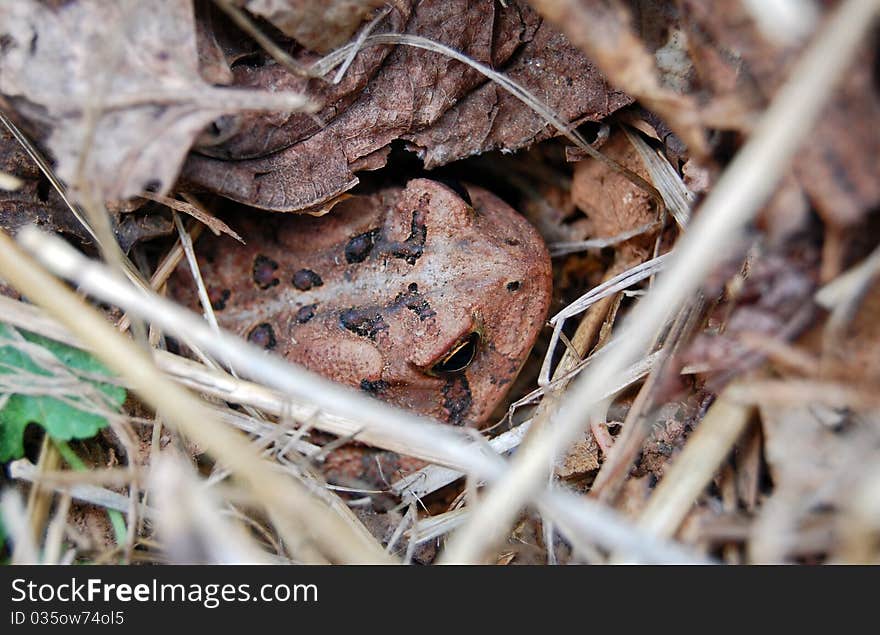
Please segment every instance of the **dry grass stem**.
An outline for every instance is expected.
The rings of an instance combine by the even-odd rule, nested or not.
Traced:
[[[0,121],[12,135],[38,167],[42,173],[59,195],[67,207],[91,237],[97,242],[97,236],[91,226],[74,203],[68,198],[66,188],[61,182],[48,162],[42,154],[19,128],[0,109]]]
[[[486,453],[460,432],[406,413],[265,354],[262,350],[222,331],[218,335],[199,317],[160,297],[146,295],[108,272],[102,265],[87,259],[64,242],[34,230],[23,231],[19,238],[56,272],[76,280],[81,287],[97,297],[116,304],[152,321],[168,332],[185,333],[208,351],[221,352],[244,374],[302,400],[313,401],[318,409],[336,412],[347,418],[360,422],[364,429],[385,434],[401,443],[419,444],[431,450],[432,462],[449,465],[463,466],[467,472],[488,481],[495,480],[504,472],[504,462],[496,455]],[[548,491],[542,496],[543,513],[560,514],[566,521],[564,526],[587,532],[587,538],[599,540],[604,547],[612,549],[622,545],[633,548],[648,561],[660,562],[672,559],[677,562],[693,561],[695,556],[677,546],[639,537],[640,533],[627,521],[611,510],[604,510],[598,517],[593,507],[585,504],[572,494]],[[92,346],[91,338],[83,341]]]
[[[52,493],[64,494],[69,493],[72,498],[93,505],[126,513],[129,508],[129,497],[108,489],[87,483],[76,483],[66,482],[62,479],[57,479],[40,474],[39,469],[24,458],[10,463],[9,468],[10,476],[15,479],[32,483]],[[154,510],[146,508],[142,511],[148,519],[153,515]]]
[[[270,512],[286,522],[279,527],[290,546],[302,540],[313,541],[335,559],[352,562],[386,562],[388,557],[366,530],[356,533],[294,481],[278,473],[264,462],[252,446],[240,434],[215,421],[210,411],[192,395],[159,372],[148,355],[108,325],[103,317],[60,283],[47,274],[4,234],[0,234],[0,275],[18,288],[37,304],[49,311],[91,349],[98,358],[122,377],[148,405],[161,412],[165,420],[194,440],[233,471],[250,489],[255,498]],[[143,292],[132,288],[123,282],[138,298],[147,299]],[[59,239],[68,254],[83,258]]]
[[[751,14],[753,18],[765,36],[782,44],[791,45],[809,35],[814,29],[819,17],[816,4],[812,2],[805,2],[797,0],[744,0],[743,5]]]
[[[367,38],[378,24],[391,10],[391,6],[386,5],[386,7],[378,12],[374,18],[361,29],[357,36],[351,43],[350,51],[338,69],[336,74],[333,80],[333,84],[339,84],[360,50],[363,46]]]
[[[674,461],[653,492],[639,518],[640,526],[661,537],[672,537],[687,514],[716,473],[751,419],[753,408],[730,401],[723,392],[711,406],[700,424],[688,439],[682,451]]]
[[[846,0],[834,13],[798,61],[786,83],[778,91],[748,141],[737,154],[702,205],[699,214],[679,242],[666,272],[658,278],[654,288],[640,300],[618,334],[618,345],[579,378],[568,393],[552,425],[543,430],[528,450],[517,454],[506,477],[489,489],[464,527],[453,535],[443,558],[445,562],[480,562],[487,550],[500,541],[523,506],[542,487],[546,465],[581,435],[597,405],[608,381],[643,354],[658,326],[696,291],[709,271],[727,254],[728,247],[765,202],[784,173],[792,157],[818,117],[872,25],[880,1]]]
[[[691,207],[695,199],[694,194],[687,188],[678,172],[662,154],[653,148],[636,132],[628,126],[624,125],[623,129],[628,139],[638,153],[648,172],[652,182],[661,194],[668,210],[675,220],[681,230],[685,230],[690,219]]]
[[[541,117],[560,134],[572,142],[584,153],[608,166],[612,170],[620,174],[651,196],[662,210],[665,205],[663,198],[655,187],[636,173],[608,157],[596,149],[576,130],[575,126],[561,118],[535,95],[503,74],[442,43],[414,34],[401,34],[386,33],[371,35],[348,44],[331,53],[311,66],[311,72],[321,77],[343,62],[352,51],[367,45],[386,44],[406,45],[438,53],[467,65],[497,84],[511,95],[525,104]]]
[[[45,487],[38,483],[28,491],[26,514],[30,524],[30,538],[36,545],[42,535],[45,525],[48,520],[50,510],[53,500],[53,493],[50,487]],[[56,470],[61,466],[61,458],[57,450],[48,437],[44,437],[41,446],[38,462],[36,469],[40,474]],[[17,554],[13,551],[13,561]]]
[[[305,67],[295,60],[269,37],[249,18],[247,14],[229,0],[214,0],[215,4],[240,28],[252,38],[272,59],[295,75],[309,77],[322,75],[313,73],[311,69]]]
[[[562,330],[566,320],[588,309],[591,305],[650,277],[665,267],[671,254],[665,254],[634,266],[595,287],[570,304],[557,314],[550,318],[549,322],[554,328],[542,365],[538,381],[539,386],[546,386],[551,382],[550,373],[550,367],[554,351],[562,334]],[[608,345],[609,349],[615,345],[613,340]]]
[[[854,386],[849,383],[803,379],[791,379],[783,380],[761,379],[762,380],[741,381],[728,389],[728,398],[740,404],[789,405],[808,403],[825,405],[833,408],[875,410],[880,408],[880,398],[876,386]]]
[[[216,235],[223,233],[228,235],[244,245],[244,240],[224,222],[206,210],[203,206],[194,204],[190,202],[181,201],[165,196],[144,192],[141,197],[161,204],[175,211],[189,215],[202,223],[206,226]]]
[[[6,489],[0,496],[0,512],[5,528],[13,547],[12,564],[40,564],[39,550],[31,530],[29,517],[18,493],[11,489]]]
[[[0,190],[14,191],[20,188],[23,184],[22,180],[13,175],[0,171]]]
[[[47,529],[43,552],[43,562],[46,564],[57,564],[61,556],[61,551],[71,503],[71,497],[69,493],[65,492],[60,497],[52,519]]]
[[[222,505],[217,496],[193,472],[193,467],[181,458],[164,455],[151,470],[151,490],[157,506],[157,512],[154,517],[168,560],[173,563],[191,563],[230,564],[243,563],[268,564],[270,559],[243,528],[221,511]],[[318,563],[327,561],[313,553],[309,553],[309,558],[316,558]]]
[[[154,356],[159,367],[186,386],[228,402],[246,404],[268,413],[279,415],[285,411],[294,420],[309,421],[314,428],[345,437],[354,435],[360,440],[371,445],[429,461],[437,459],[435,439],[432,435],[401,440],[393,431],[373,430],[354,420],[319,411],[315,405],[308,402],[294,402],[279,392],[257,384],[238,379],[191,361],[163,351],[155,351]],[[392,484],[392,491],[408,500],[416,500],[460,478],[476,466],[458,458],[467,456],[454,450],[439,461],[453,467],[430,465]],[[0,297],[0,309],[15,325],[28,324],[37,332],[75,346],[81,344],[53,320],[48,319],[39,308]],[[259,434],[274,426],[227,410],[215,409],[215,417],[246,432]],[[518,446],[528,428],[527,422],[488,441],[495,452],[501,454]],[[644,376],[650,368],[652,357],[621,376],[626,380],[614,388],[616,393]],[[301,441],[297,441],[296,448],[308,456],[313,448]]]
[[[265,91],[250,90],[245,91],[207,86],[197,90],[155,89],[142,93],[131,93],[120,95],[105,96],[100,103],[102,111],[124,110],[146,105],[182,105],[199,109],[213,110],[221,103],[224,111],[298,111],[309,112],[315,110],[314,106],[306,96],[297,93],[287,92],[276,93]],[[74,110],[66,114],[75,114]]]
[[[642,234],[654,231],[660,228],[658,222],[652,222],[640,226],[628,231],[606,238],[596,238],[579,241],[555,242],[548,245],[551,257],[558,257],[593,249],[602,249],[622,243]]]

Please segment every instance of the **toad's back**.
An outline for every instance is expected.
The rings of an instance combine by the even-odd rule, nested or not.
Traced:
[[[426,179],[414,179],[404,188],[392,188],[343,201],[324,217],[256,213],[235,223],[248,244],[244,246],[227,237],[204,237],[196,247],[200,265],[219,323],[255,343],[337,381],[356,386],[394,404],[455,425],[479,425],[487,419],[519,371],[547,315],[551,287],[550,261],[545,245],[535,230],[504,202],[483,189],[471,187],[460,195],[445,185]],[[195,307],[195,292],[178,277],[173,289],[178,298]]]

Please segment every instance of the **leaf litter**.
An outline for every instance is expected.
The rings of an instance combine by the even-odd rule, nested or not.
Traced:
[[[84,185],[114,204],[145,194],[184,212],[192,188],[267,210],[332,213],[332,200],[408,165],[397,154],[410,153],[424,169],[496,186],[556,246],[554,336],[539,343],[510,397],[517,405],[494,431],[493,446],[507,452],[528,441],[540,408],[554,412],[553,391],[566,398],[569,374],[585,373],[615,346],[619,324],[652,288],[664,261],[745,140],[755,133],[757,120],[831,13],[787,30],[745,1],[727,0],[709,12],[701,3],[560,1],[524,3],[361,2],[338,0],[325,12],[308,0],[234,3],[300,69],[321,69],[320,75],[290,72],[209,2],[155,1],[139,20],[137,2],[94,24],[95,3],[76,0],[59,7],[24,2],[5,8],[0,54],[0,104],[45,151],[74,197]],[[651,324],[656,337],[645,363],[617,388],[598,421],[562,455],[555,472],[568,490],[600,502],[637,526],[727,562],[877,561],[875,520],[858,506],[873,481],[878,421],[870,396],[878,380],[874,253],[880,183],[872,168],[877,136],[876,43],[865,43],[756,224],[732,244],[722,264],[703,273],[700,296],[665,324]],[[454,481],[468,466],[454,463],[392,476],[388,494],[340,494],[379,538],[408,560],[434,561],[447,533],[466,528],[481,503]],[[308,434],[334,413],[268,403],[257,387],[207,367],[202,392],[249,409],[253,439],[287,468],[323,488],[320,445],[334,448],[332,438]],[[617,561],[626,552],[556,526],[543,506],[520,514],[494,562]],[[14,231],[30,220],[85,241],[89,238],[24,156],[10,137],[3,138],[1,171],[19,179],[19,189],[4,191],[2,227]],[[595,133],[589,122],[603,122],[602,153],[657,187],[667,206],[602,161],[569,151],[554,135]],[[279,527],[247,518],[259,538],[240,550],[261,549],[276,558],[298,560],[277,541]],[[178,433],[154,425],[141,433],[143,454],[126,458],[149,466]],[[694,451],[712,440],[713,420],[736,417],[745,432],[695,461]],[[168,513],[195,527],[219,560],[229,556],[229,535],[173,509]],[[149,270],[168,246],[144,230],[125,243]],[[444,46],[502,74],[493,79],[447,54]],[[375,447],[402,451],[396,441],[369,433]],[[132,206],[147,217],[163,216],[140,200]],[[60,38],[74,24],[81,24],[82,39]],[[300,99],[280,107],[268,91]],[[419,506],[394,510],[395,494]],[[860,283],[833,286],[851,270]],[[194,212],[219,230],[221,218]],[[674,469],[679,458],[691,471],[686,477]],[[421,530],[432,537],[416,551]],[[234,99],[217,109],[220,93]],[[295,444],[314,461],[292,452]]]

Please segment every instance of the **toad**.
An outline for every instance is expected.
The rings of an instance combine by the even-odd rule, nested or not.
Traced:
[[[478,186],[450,186],[420,177],[406,185],[348,198],[323,217],[253,213],[238,219],[237,228],[247,241],[246,247],[225,236],[201,238],[195,249],[218,323],[268,351],[393,404],[453,425],[479,426],[490,417],[521,368],[545,320],[551,293],[551,269],[547,248],[534,228],[502,200]],[[172,291],[183,303],[198,306],[192,285],[179,276]]]

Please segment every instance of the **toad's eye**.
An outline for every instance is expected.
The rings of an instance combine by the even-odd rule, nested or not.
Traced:
[[[463,371],[471,364],[475,357],[480,343],[480,335],[476,332],[472,332],[460,340],[445,354],[443,358],[431,367],[431,373],[440,375],[459,373]]]

